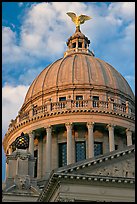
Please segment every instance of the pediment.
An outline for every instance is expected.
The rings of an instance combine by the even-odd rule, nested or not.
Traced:
[[[123,150],[117,150],[102,156],[95,157],[91,159],[84,160],[80,162],[70,165],[63,169],[59,169],[58,172],[63,173],[68,173],[90,175],[95,175],[106,176],[115,177],[134,178],[135,176],[135,150],[133,145]]]
[[[100,165],[100,168],[99,166],[93,170],[91,169],[93,168],[89,168],[85,169],[85,174],[94,175],[110,176],[113,177],[121,177],[134,178],[135,176],[135,158],[129,158],[129,159],[118,161],[114,161],[114,164],[113,161],[108,164],[107,163],[105,164]]]

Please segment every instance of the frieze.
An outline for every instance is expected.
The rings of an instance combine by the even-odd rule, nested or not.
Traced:
[[[134,157],[133,159],[129,159],[125,161],[121,161],[120,163],[111,164],[111,167],[110,165],[105,167],[101,167],[99,168],[94,172],[92,172],[92,174],[97,175],[110,176],[119,177],[123,177],[130,178],[135,177],[135,162]]]

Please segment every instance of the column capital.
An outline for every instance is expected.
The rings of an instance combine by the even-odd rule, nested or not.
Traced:
[[[31,135],[35,135],[35,131],[33,130],[32,130],[28,132],[29,137]]]
[[[126,128],[126,133],[129,132],[133,133],[131,132],[133,132],[130,128]]]
[[[93,128],[95,123],[93,122],[87,122],[87,127],[88,129]]]
[[[72,129],[73,123],[71,122],[67,122],[69,123],[65,123],[66,128],[68,129]]]
[[[52,126],[50,125],[46,126],[45,128],[47,131],[52,130]]]
[[[108,124],[106,127],[110,130],[115,129],[113,128],[117,125],[112,124]]]

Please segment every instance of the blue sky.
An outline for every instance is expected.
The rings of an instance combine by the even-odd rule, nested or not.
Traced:
[[[2,137],[6,133],[10,120],[15,118],[23,102],[24,98],[29,86],[35,78],[47,65],[60,58],[63,57],[63,54],[67,48],[66,43],[67,39],[74,33],[75,27],[72,21],[65,13],[69,11],[72,11],[78,14],[85,14],[90,16],[93,18],[81,26],[81,31],[89,38],[91,43],[89,49],[94,51],[95,56],[109,63],[119,71],[126,79],[134,92],[135,88],[135,9],[135,2],[54,2],[49,3],[43,2],[3,2],[2,5],[2,118]],[[3,153],[3,163],[2,174],[4,180],[5,174],[5,158]]]

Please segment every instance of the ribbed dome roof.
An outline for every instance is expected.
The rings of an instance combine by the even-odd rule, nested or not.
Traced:
[[[90,87],[99,86],[105,88],[110,88],[115,90],[113,91],[120,91],[120,93],[127,95],[130,97],[134,100],[134,95],[129,85],[122,75],[114,68],[109,64],[102,60],[94,57],[94,56],[84,53],[76,53],[75,51],[75,53],[68,55],[65,57],[58,60],[51,64],[42,71],[36,78],[31,85],[26,95],[26,97],[24,103],[26,103],[34,97],[40,94],[48,91],[49,92],[56,89],[62,89],[72,87],[77,87],[81,85],[83,87],[92,86]]]

